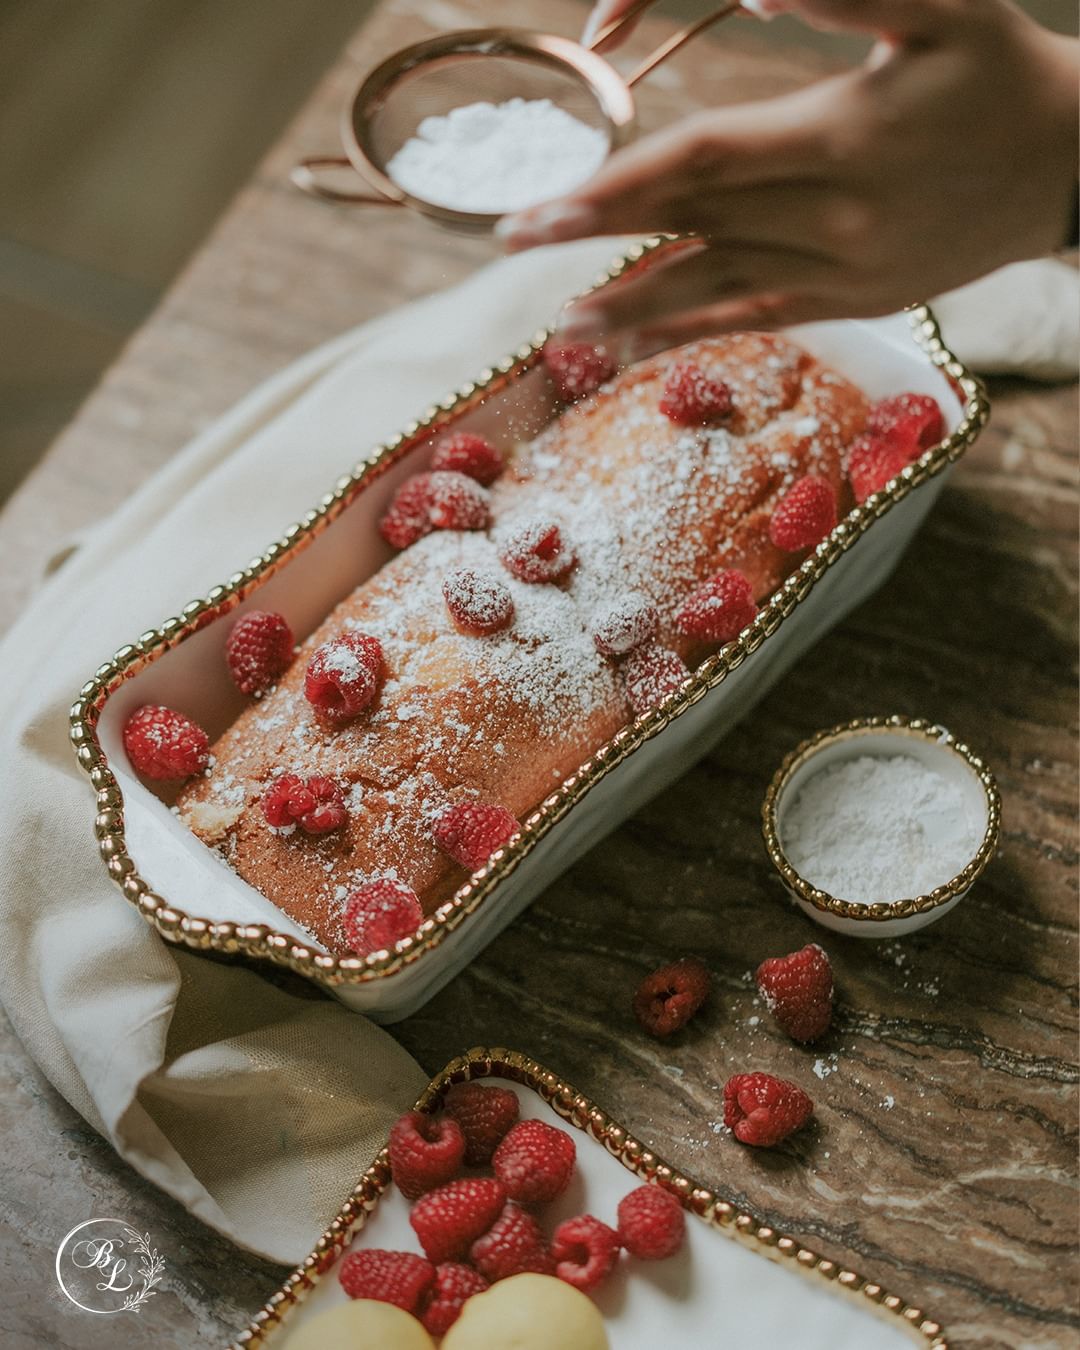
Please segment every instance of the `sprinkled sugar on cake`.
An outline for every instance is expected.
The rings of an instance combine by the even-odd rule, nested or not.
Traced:
[[[676,670],[716,649],[679,625],[686,600],[724,569],[736,569],[760,602],[800,560],[769,542],[769,519],[778,500],[803,475],[820,475],[843,497],[843,452],[866,421],[866,401],[858,391],[784,338],[749,334],[704,341],[631,367],[570,407],[532,443],[519,448],[489,492],[490,526],[445,527],[429,518],[422,483],[409,479],[408,545],[344,601],[306,641],[277,686],[248,708],[213,747],[213,763],[179,797],[180,815],[237,871],[335,952],[349,949],[342,921],[348,897],[369,881],[385,877],[411,886],[428,914],[463,882],[467,873],[435,841],[435,825],[456,802],[519,820],[634,715],[627,684],[625,645],[645,642]],[[305,674],[317,651],[322,669],[357,679],[356,657],[347,644],[362,638],[382,654],[377,693],[356,717],[336,723],[304,696]],[[326,779],[346,813],[344,826],[322,834],[269,829],[261,803],[281,775],[296,775],[296,819]],[[729,405],[704,426],[677,422],[660,408],[677,359],[730,391]],[[624,635],[613,648],[602,636],[622,606]]]

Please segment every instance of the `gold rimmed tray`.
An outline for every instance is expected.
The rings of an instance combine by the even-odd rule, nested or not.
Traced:
[[[183,706],[214,732],[236,714],[235,692],[225,688],[220,654],[227,625],[217,622],[258,596],[259,605],[289,602],[301,619],[293,628],[302,636],[379,563],[356,550],[362,524],[375,539],[374,523],[396,482],[418,467],[434,432],[454,423],[479,430],[507,417],[522,434],[533,434],[557,412],[539,364],[546,330],[436,404],[373,452],[259,558],[112,657],[83,687],[71,711],[71,737],[97,795],[96,830],[103,861],[126,897],[167,939],[190,947],[280,962],[334,990],[345,1002],[385,1021],[405,1016],[423,1003],[572,861],[712,746],[808,646],[879,585],[892,569],[942,485],[944,473],[975,439],[989,412],[980,383],[947,351],[930,311],[921,308],[888,320],[810,326],[792,336],[878,397],[910,387],[934,394],[945,407],[950,434],[884,489],[851,512],[775,594],[739,639],[708,660],[666,703],[622,729],[526,817],[521,834],[394,950],[365,957],[334,957],[221,865],[128,770],[119,739],[123,716],[140,702],[170,702],[166,691],[184,687],[192,695]],[[668,244],[658,238],[626,251],[596,284],[608,284]],[[330,591],[318,578],[333,562]]]
[[[620,1197],[643,1180],[675,1193],[689,1214],[687,1245],[678,1256],[646,1266],[626,1261],[595,1294],[614,1350],[652,1350],[658,1343],[686,1348],[719,1344],[720,1327],[725,1342],[765,1345],[792,1344],[792,1327],[799,1327],[798,1350],[899,1350],[914,1343],[928,1350],[948,1350],[947,1332],[937,1320],[893,1293],[758,1220],[673,1167],[572,1086],[525,1055],[510,1050],[477,1048],[452,1061],[431,1081],[417,1103],[417,1110],[436,1110],[449,1086],[469,1079],[495,1077],[516,1087],[522,1114],[578,1130],[578,1176],[569,1193],[541,1214],[547,1228],[576,1213],[589,1212],[610,1222]],[[286,1344],[289,1331],[346,1298],[335,1277],[336,1264],[350,1247],[367,1246],[420,1251],[407,1222],[408,1205],[392,1185],[385,1148],[363,1175],[315,1247],[232,1344],[231,1350],[274,1350]]]

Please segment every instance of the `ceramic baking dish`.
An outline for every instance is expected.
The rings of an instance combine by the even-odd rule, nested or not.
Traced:
[[[476,1049],[450,1063],[428,1086],[417,1105],[422,1111],[435,1109],[450,1084],[491,1075],[514,1087],[521,1102],[521,1116],[576,1130],[577,1176],[568,1193],[542,1211],[542,1221],[549,1231],[565,1218],[586,1211],[610,1222],[620,1198],[644,1180],[674,1192],[688,1211],[687,1240],[682,1252],[664,1262],[625,1263],[595,1292],[612,1350],[655,1350],[656,1346],[689,1347],[795,1345],[801,1350],[899,1350],[915,1344],[926,1350],[948,1350],[947,1332],[940,1323],[896,1295],[767,1226],[670,1166],[571,1086],[521,1054],[501,1049]],[[285,1350],[289,1332],[345,1299],[334,1267],[346,1252],[360,1246],[420,1251],[408,1223],[408,1204],[391,1184],[385,1149],[364,1175],[307,1258],[234,1341],[231,1350]]]
[[[191,947],[282,963],[331,989],[347,1005],[388,1023],[410,1014],[423,1004],[571,863],[709,750],[807,649],[887,578],[943,486],[948,467],[972,444],[989,414],[981,384],[946,350],[931,313],[921,308],[881,320],[810,325],[793,331],[793,338],[859,384],[873,399],[906,389],[931,393],[944,410],[949,435],[884,489],[852,511],[777,592],[741,637],[711,658],[665,703],[620,731],[527,817],[521,834],[395,950],[362,958],[329,956],[306,932],[221,863],[129,769],[120,731],[129,712],[145,702],[178,705],[216,737],[242,708],[221,656],[227,630],[246,607],[279,609],[302,639],[388,556],[374,525],[397,484],[425,463],[433,435],[450,425],[495,431],[501,441],[532,436],[558,412],[539,358],[546,331],[429,409],[344,477],[320,503],[247,567],[113,656],[83,688],[71,711],[73,743],[97,793],[96,831],[104,863],[124,894],[167,940]],[[617,260],[600,284],[607,284],[665,243],[655,240],[636,246]]]

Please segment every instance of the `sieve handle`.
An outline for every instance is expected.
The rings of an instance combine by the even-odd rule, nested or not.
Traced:
[[[738,12],[741,6],[738,0],[730,0],[725,5],[678,31],[645,59],[626,79],[627,86],[632,87],[701,32],[721,20]],[[624,14],[604,26],[598,33],[590,46],[590,50],[595,50],[626,26],[634,22],[656,0],[637,0]]]
[[[345,191],[331,186],[320,180],[319,171],[330,169],[349,169],[355,178],[356,172],[350,160],[339,156],[313,156],[304,159],[295,165],[290,174],[293,184],[312,197],[335,203],[381,206],[401,206],[400,201],[373,191],[368,193]]]

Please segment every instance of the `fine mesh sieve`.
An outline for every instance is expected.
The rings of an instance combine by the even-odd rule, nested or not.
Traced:
[[[548,100],[586,125],[605,134],[609,154],[633,137],[636,117],[632,86],[699,32],[740,9],[734,0],[676,33],[626,77],[595,51],[654,1],[640,0],[623,16],[600,31],[591,49],[562,37],[525,30],[493,28],[451,32],[405,48],[382,62],[364,78],[342,116],[341,133],[346,156],[317,156],[304,160],[293,170],[293,182],[311,195],[336,202],[410,207],[446,227],[479,234],[491,230],[500,214],[458,210],[407,192],[387,174],[387,165],[427,117],[445,115],[457,107],[478,102],[503,103],[511,99]],[[355,174],[360,174],[368,191],[357,191]]]

